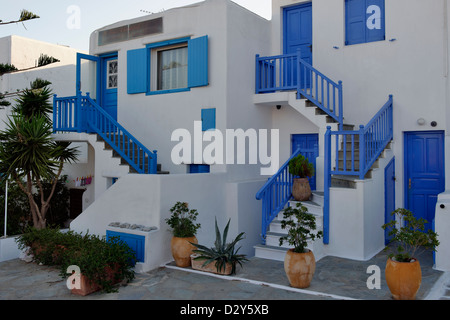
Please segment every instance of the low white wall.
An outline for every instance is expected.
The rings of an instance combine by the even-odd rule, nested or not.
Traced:
[[[450,271],[450,236],[448,232],[450,229],[450,191],[447,190],[439,195],[436,207],[435,224],[435,231],[438,235],[438,239],[441,244],[436,248],[435,259],[435,269],[445,271]]]
[[[264,184],[262,180],[235,182],[226,182],[226,174],[160,175],[146,175],[130,174],[123,177],[76,219],[71,223],[71,229],[77,232],[105,235],[108,225],[113,222],[136,224],[158,228],[149,237],[150,241],[146,247],[146,261],[141,267],[142,271],[146,271],[156,268],[165,263],[172,260],[170,245],[172,234],[165,220],[170,217],[170,210],[176,202],[187,202],[190,209],[195,209],[199,212],[198,221],[202,226],[197,235],[198,242],[212,248],[215,240],[215,217],[222,232],[227,222],[231,219],[228,241],[232,240],[241,232],[245,232],[246,238],[238,245],[242,247],[240,253],[254,256],[253,246],[259,242],[261,225],[261,205],[255,198],[256,191]]]
[[[383,157],[379,159],[379,167],[373,170],[371,179],[361,180],[356,180],[356,189],[344,188],[330,188],[330,243],[326,248],[326,254],[351,259],[364,261],[368,260],[381,251],[384,247],[384,231],[381,226],[385,223],[385,215],[384,174],[384,169],[393,156],[392,151],[386,150]]]
[[[0,262],[2,262],[19,258],[19,257],[21,253],[16,242],[17,236],[13,236],[15,237],[0,238]]]

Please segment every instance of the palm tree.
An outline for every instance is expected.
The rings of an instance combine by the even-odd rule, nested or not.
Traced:
[[[77,158],[77,150],[70,147],[70,143],[54,141],[52,137],[52,126],[48,113],[51,109],[48,100],[51,95],[51,89],[45,88],[41,90],[26,90],[20,94],[13,114],[8,117],[6,130],[0,132],[0,172],[16,181],[22,191],[27,195],[30,205],[34,227],[41,229],[46,228],[46,214],[52,197],[65,162],[75,162]],[[50,181],[52,185],[50,195],[45,199],[42,181]],[[37,189],[41,198],[40,207],[33,197],[33,188]]]

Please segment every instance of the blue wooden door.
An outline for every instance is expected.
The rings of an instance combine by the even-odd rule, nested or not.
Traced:
[[[395,159],[392,159],[385,169],[385,223],[389,223],[390,221],[394,220],[392,213],[395,209]],[[387,245],[392,237],[388,236],[389,230],[385,230],[385,244]]]
[[[115,120],[117,120],[117,93],[119,77],[118,70],[118,58],[116,54],[114,55],[109,55],[106,57],[102,58],[102,96],[101,105],[104,110]]]
[[[291,139],[292,141],[292,153],[293,153],[300,148],[301,150],[301,154],[307,158],[313,165],[316,172],[316,159],[319,155],[318,144],[318,134],[294,134]],[[316,190],[316,175],[315,175],[309,179],[311,190]]]
[[[435,215],[435,208],[438,194],[444,191],[445,187],[444,172],[444,133],[440,131],[429,131],[427,132],[411,132],[405,133],[405,207],[413,213],[418,218],[423,218],[427,220],[426,229],[432,229],[432,225]]]
[[[77,53],[76,76],[76,94],[81,93],[84,95],[89,92],[91,98],[95,100],[97,99],[97,95],[100,90],[100,82],[99,78],[100,70],[100,57]]]
[[[283,25],[284,43],[284,54],[292,54],[297,53],[300,49],[301,58],[309,64],[312,65],[312,3],[308,3],[300,5],[286,8],[285,7],[283,15],[284,19]],[[308,87],[310,83],[310,78],[309,73],[305,74],[303,67],[300,71],[301,80],[306,79],[306,83],[303,83],[304,86]],[[292,72],[289,70],[294,70],[294,74],[292,76],[288,75],[288,79],[294,79],[294,83],[297,81],[296,66],[294,68],[290,68],[290,66],[286,66],[286,72]]]

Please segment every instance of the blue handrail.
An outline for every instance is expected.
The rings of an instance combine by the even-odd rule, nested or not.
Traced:
[[[324,235],[323,240],[326,245],[329,241],[329,218],[330,210],[329,203],[331,180],[331,175],[345,175],[356,176],[362,180],[386,147],[393,138],[393,97],[391,94],[388,100],[380,110],[369,122],[365,127],[361,125],[358,131],[346,131],[340,130],[336,131],[332,131],[329,125],[325,135],[324,177]],[[332,136],[335,136],[335,166],[334,171],[331,167]]]
[[[137,172],[143,174],[157,174],[157,151],[151,152],[103,109],[87,93],[86,96],[79,95],[72,97],[59,98],[54,95],[53,131],[97,133]]]
[[[343,86],[342,81],[336,83],[302,59],[299,50],[297,53],[263,57],[256,55],[256,82],[255,86],[256,94],[268,93],[277,91],[296,90],[298,99],[302,96],[308,99],[332,118],[339,123],[341,131],[343,127]]]
[[[268,227],[278,214],[285,206],[292,196],[293,175],[289,173],[289,163],[291,159],[297,156],[302,152],[299,148],[281,167],[275,175],[270,178],[258,192],[256,195],[256,200],[262,200],[262,227],[261,240],[263,244],[265,244],[267,231]]]

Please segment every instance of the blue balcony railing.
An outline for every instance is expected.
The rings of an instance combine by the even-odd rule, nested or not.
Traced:
[[[109,145],[139,173],[146,174],[157,174],[157,151],[151,152],[122,126],[97,104],[87,93],[86,96],[79,95],[71,97],[59,98],[55,94],[53,104],[53,132],[78,132],[95,133],[102,137]]]
[[[336,83],[302,59],[300,57],[300,50],[295,54],[289,54],[266,57],[261,57],[256,54],[256,81],[255,86],[256,90],[256,94],[271,93],[269,92],[296,90],[299,98],[304,97],[311,101],[319,108],[339,123],[341,130],[343,126],[343,88],[342,81]]]

